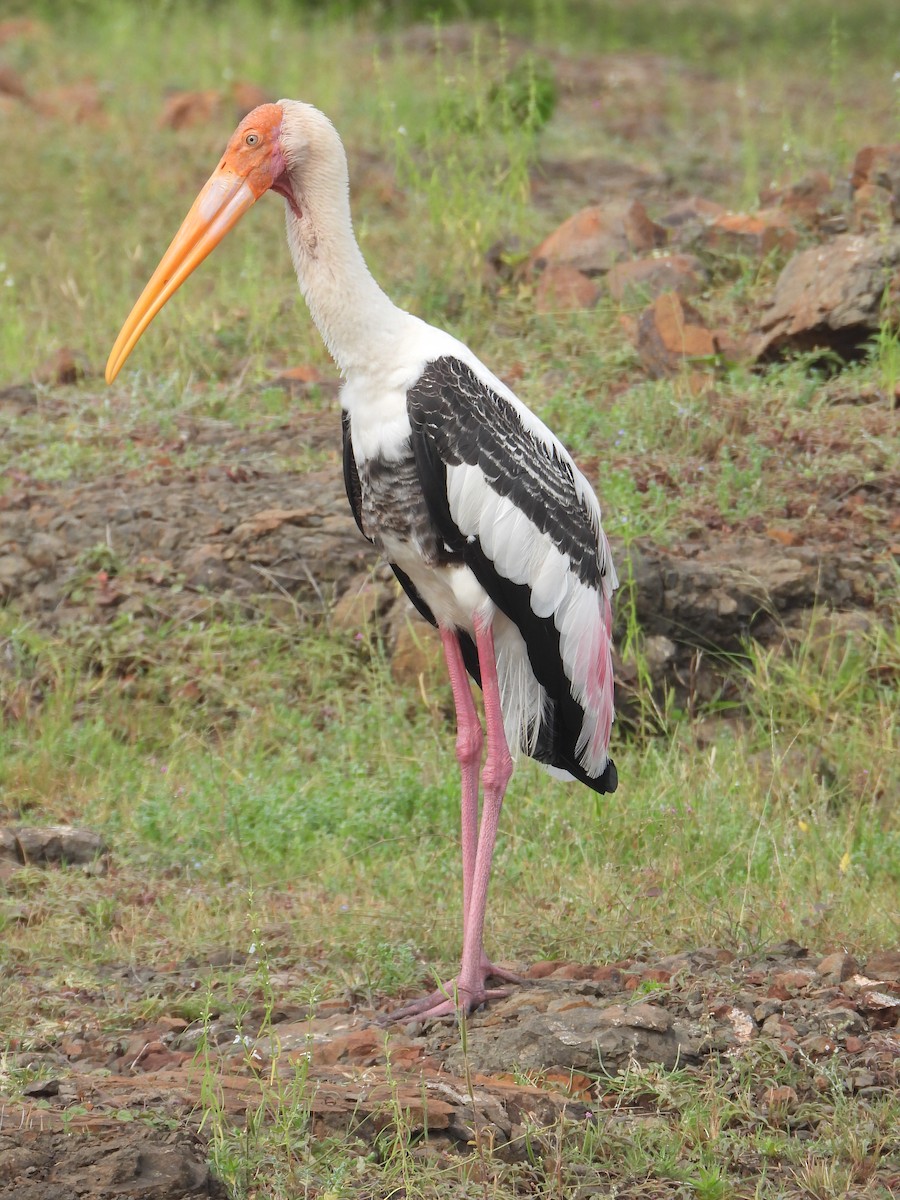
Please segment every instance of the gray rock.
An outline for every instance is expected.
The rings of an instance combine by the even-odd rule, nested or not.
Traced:
[[[670,1069],[697,1060],[712,1045],[701,1026],[674,1018],[665,1009],[646,1003],[623,1005],[597,1000],[585,1000],[562,1011],[529,1014],[510,1024],[472,1024],[468,1031],[467,1054],[469,1066],[480,1072],[554,1069],[593,1072],[600,1070],[619,1071],[630,1061],[658,1064]],[[455,1047],[448,1053],[448,1064],[452,1070],[463,1070],[465,1065],[460,1048]],[[724,1046],[731,1037],[722,1026],[719,1039]]]
[[[821,348],[833,350],[845,357],[852,357],[880,326],[884,318],[883,306],[885,294],[900,267],[900,233],[867,235],[847,234],[794,255],[786,265],[776,284],[770,304],[761,321],[761,336],[755,348],[755,357],[765,360],[775,358],[785,350],[804,351]]]

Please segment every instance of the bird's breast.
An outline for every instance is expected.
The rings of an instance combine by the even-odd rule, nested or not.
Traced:
[[[442,567],[455,557],[447,550],[429,513],[411,446],[408,438],[397,457],[378,455],[356,459],[361,491],[361,513],[364,532],[372,539],[386,557],[395,559],[398,547],[403,548],[405,558],[412,554],[424,568]]]

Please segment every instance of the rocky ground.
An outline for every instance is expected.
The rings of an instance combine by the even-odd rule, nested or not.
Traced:
[[[900,1087],[900,955],[895,951],[871,955],[864,965],[842,952],[819,959],[792,942],[739,959],[726,950],[707,948],[658,960],[601,965],[541,961],[526,968],[522,985],[469,1020],[465,1051],[455,1024],[385,1026],[378,1013],[351,996],[307,1010],[258,1007],[242,1017],[225,1005],[202,1023],[164,1015],[126,1032],[106,1033],[92,1018],[92,995],[76,990],[70,998],[70,1032],[60,1045],[10,1053],[10,1064],[41,1070],[20,1101],[4,1104],[0,1129],[0,1196],[13,1200],[101,1200],[121,1195],[161,1200],[226,1195],[207,1169],[205,1144],[197,1136],[202,1092],[213,1072],[221,1111],[238,1123],[262,1108],[274,1116],[302,1068],[297,1104],[313,1138],[349,1137],[363,1156],[386,1131],[404,1134],[417,1156],[444,1161],[482,1139],[504,1163],[522,1163],[548,1150],[561,1121],[597,1126],[608,1139],[667,1118],[659,1086],[662,1071],[713,1075],[749,1130],[761,1120],[808,1138],[833,1117],[835,1097],[848,1093],[875,1101]],[[107,986],[121,996],[176,995],[234,956],[227,952],[208,963],[174,964],[164,972],[112,969]],[[750,1153],[741,1171],[752,1182],[762,1161]],[[889,1190],[900,1186],[900,1168],[891,1178],[879,1171],[879,1182]],[[792,1084],[771,1082],[785,1063],[792,1069]],[[567,1182],[573,1196],[585,1195],[574,1175]],[[256,963],[244,962],[251,988]],[[293,982],[287,975],[270,980],[275,987]],[[616,1075],[638,1081],[624,1090]]]

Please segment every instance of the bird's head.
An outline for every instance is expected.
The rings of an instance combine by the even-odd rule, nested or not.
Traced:
[[[306,105],[283,101],[259,106],[243,119],[233,134],[217,167],[198,195],[182,225],[128,317],[112,349],[106,368],[106,381],[111,383],[148,325],[172,295],[261,195],[270,189],[283,194],[299,216],[287,158],[295,159],[305,140],[293,131],[298,125],[315,123],[312,113],[331,128],[328,120]],[[284,130],[286,115],[292,127],[290,136]]]

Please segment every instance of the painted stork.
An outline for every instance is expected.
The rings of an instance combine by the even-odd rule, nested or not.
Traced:
[[[599,793],[615,791],[618,776],[607,751],[613,715],[610,599],[617,582],[594,491],[556,436],[459,340],[395,306],[371,277],[353,233],[345,152],[331,121],[309,104],[284,100],[260,106],[244,118],[126,321],[110,354],[105,377],[111,383],[151,320],[189,275],[263,193],[274,190],[286,200],[287,240],[302,292],[318,330],[345,379],[341,393],[345,484],[357,526],[385,557],[415,606],[440,632],[455,705],[462,798],[463,950],[459,974],[433,993],[400,1009],[391,1016],[431,1018],[473,1009],[504,991],[487,988],[489,978],[516,979],[493,965],[483,949],[483,929],[490,873],[501,805],[517,752],[532,756],[560,777],[578,780]],[[469,683],[470,675],[482,689],[488,754],[480,771],[484,737]]]

